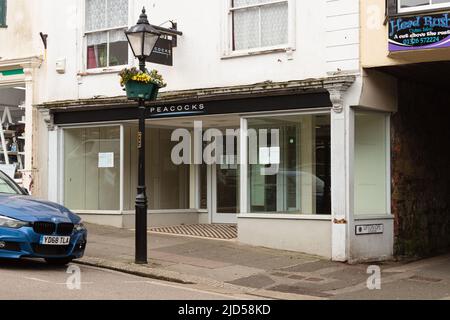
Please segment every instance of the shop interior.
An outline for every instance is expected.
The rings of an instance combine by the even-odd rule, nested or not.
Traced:
[[[22,173],[24,169],[25,159],[24,147],[25,143],[25,110],[24,106],[25,96],[25,85],[18,85],[9,87],[0,87],[0,119],[1,123],[0,130],[0,169],[18,183],[21,184],[22,180]]]

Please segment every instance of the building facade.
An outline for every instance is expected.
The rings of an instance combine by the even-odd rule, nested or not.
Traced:
[[[205,223],[235,223],[238,227],[238,240],[243,243],[315,254],[338,261],[380,260],[392,258],[394,248],[394,217],[391,211],[391,117],[397,110],[397,79],[390,74],[361,68],[361,57],[369,44],[359,41],[367,31],[361,24],[366,7],[357,0],[318,1],[294,0],[229,0],[192,2],[125,0],[74,0],[58,1],[42,0],[34,13],[36,24],[32,37],[33,51],[38,53],[43,43],[37,37],[40,31],[46,36],[46,51],[36,72],[37,90],[35,137],[40,143],[34,147],[33,159],[40,163],[38,178],[44,186],[36,194],[67,206],[87,221],[131,228],[134,222],[134,200],[137,181],[137,109],[135,104],[127,100],[119,83],[118,72],[126,66],[137,65],[122,31],[135,23],[144,5],[152,24],[169,28],[175,25],[184,34],[175,38],[167,36],[172,66],[148,63],[147,68],[158,68],[169,85],[161,91],[158,100],[149,104],[147,118],[147,183],[149,198],[148,223],[154,226]],[[226,154],[214,154],[216,162],[197,161],[173,162],[173,153],[180,141],[173,133],[178,130],[191,135],[188,161],[196,157],[195,141],[203,153],[220,137],[226,142]]]
[[[380,83],[373,92],[373,96],[397,95],[396,109],[391,119],[392,171],[392,212],[395,217],[395,255],[420,256],[435,254],[450,248],[450,192],[446,182],[449,176],[448,164],[450,157],[445,145],[450,132],[446,123],[449,118],[449,98],[445,80],[443,76],[447,74],[449,65],[450,1],[444,0],[387,0],[370,0],[362,2],[362,26],[361,60],[364,76],[370,79],[385,78],[393,84],[389,87]]]
[[[44,50],[37,53],[34,49],[32,37],[33,26],[31,13],[35,6],[24,1],[11,1],[1,0],[0,5],[0,61],[0,117],[1,121],[0,130],[0,168],[23,186],[30,190],[36,190],[40,188],[41,183],[38,179],[39,158],[33,156],[33,148],[38,142],[35,135],[37,115],[33,105],[37,103],[38,87],[36,83],[37,71],[42,63]],[[45,176],[46,168],[43,173]]]

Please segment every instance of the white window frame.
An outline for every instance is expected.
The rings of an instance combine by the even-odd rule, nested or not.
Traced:
[[[134,1],[130,0],[128,2],[128,24],[120,27],[107,28],[89,31],[86,30],[86,0],[82,0],[81,17],[82,15],[82,35],[83,39],[82,44],[83,71],[87,74],[93,74],[109,72],[118,72],[128,65],[132,64],[132,57],[133,55],[131,50],[128,46],[128,59],[127,64],[115,66],[109,66],[109,32],[107,35],[107,66],[103,67],[87,69],[87,35],[97,33],[118,30],[123,29],[124,31],[129,27],[134,7],[133,4]]]
[[[450,0],[448,3],[438,4],[432,4],[420,6],[417,6],[409,8],[401,8],[401,4],[402,0],[399,0],[397,6],[398,4],[398,12],[401,13],[414,12],[432,10],[437,9],[450,8]],[[433,0],[430,1],[433,2]]]
[[[227,15],[224,17],[225,25],[222,29],[224,31],[223,38],[223,48],[222,59],[244,56],[277,52],[286,52],[295,50],[295,43],[296,35],[295,37],[296,23],[296,0],[273,0],[273,2],[236,7],[232,8],[232,0],[223,0],[224,6],[223,12]],[[233,50],[233,21],[232,16],[234,11],[246,8],[253,8],[262,7],[268,5],[276,4],[279,3],[288,3],[288,39],[287,43],[278,45],[239,50]]]

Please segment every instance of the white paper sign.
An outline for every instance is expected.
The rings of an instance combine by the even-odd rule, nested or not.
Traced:
[[[99,153],[98,156],[98,167],[101,168],[114,168],[114,153],[112,152],[108,152],[110,153]]]
[[[262,165],[266,165],[270,164],[270,148],[266,147],[261,147],[259,150],[259,164]]]
[[[261,147],[259,150],[259,164],[263,165],[276,164],[280,164],[280,147]]]
[[[271,147],[270,150],[270,164],[280,164],[280,147]]]

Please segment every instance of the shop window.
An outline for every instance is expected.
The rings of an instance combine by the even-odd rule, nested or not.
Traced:
[[[421,10],[436,9],[440,8],[449,7],[450,5],[450,0],[398,0],[399,2],[398,7],[399,5],[399,12],[404,12]]]
[[[87,48],[86,57],[86,63],[87,69],[104,68],[124,65],[128,65],[128,43],[124,31],[127,27],[128,23],[128,0],[86,0],[85,11],[85,32]]]
[[[22,174],[25,168],[25,110],[24,106],[25,96],[25,86],[23,84],[13,87],[0,87],[0,170],[21,184],[23,183]],[[12,70],[10,71],[4,71],[3,74],[13,74],[19,70]],[[30,188],[27,184],[25,187]]]
[[[6,27],[6,17],[7,1],[5,0],[0,0],[0,27]]]
[[[94,127],[71,129],[64,129],[64,202],[67,207],[73,210],[120,210],[120,126],[112,127]]]
[[[232,0],[230,11],[232,22],[232,50],[235,51],[262,48],[269,48],[286,45],[288,44],[288,17],[289,1],[269,0]]]
[[[178,142],[171,142],[171,136],[173,129],[146,128],[146,185],[148,189],[148,205],[150,210],[166,210],[189,209],[190,205],[190,165],[178,165],[174,164],[171,158],[171,153],[173,148]],[[136,195],[138,155],[136,142],[137,130],[137,126],[130,126],[125,127],[125,146],[126,150],[124,158],[125,182],[124,188],[125,194],[125,210],[134,210],[135,200]]]
[[[354,174],[355,204],[355,215],[376,215],[388,213],[388,185],[389,181],[388,163],[389,157],[387,127],[387,115],[380,113],[356,113],[355,118],[355,137],[354,166],[355,170]]]
[[[331,214],[331,172],[330,139],[330,115],[295,115],[275,117],[248,118],[249,138],[249,187],[249,213],[284,213],[307,214]],[[257,138],[257,142],[252,140],[252,136]]]

